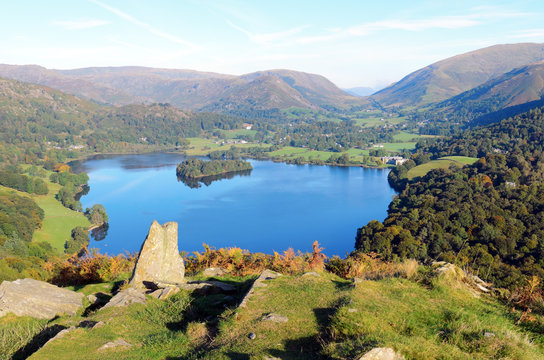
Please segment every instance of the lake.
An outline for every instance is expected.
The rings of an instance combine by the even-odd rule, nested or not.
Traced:
[[[70,164],[75,168],[89,172],[90,192],[81,198],[84,209],[98,203],[105,205],[109,218],[109,228],[105,239],[100,241],[91,240],[90,248],[99,248],[102,253],[114,254],[138,251],[153,220],[160,222],[176,221],[179,225],[179,251],[203,251],[203,242],[215,248],[235,246],[255,252],[271,253],[275,251],[281,252],[290,247],[305,252],[311,252],[313,241],[318,240],[327,256],[336,255],[344,256],[353,250],[357,228],[374,219],[383,220],[387,214],[387,208],[395,192],[387,183],[388,170],[370,169],[355,167],[338,167],[303,165],[291,165],[269,161],[250,160],[254,168],[251,173],[211,182],[198,188],[192,188],[177,180],[175,166],[187,157],[177,154],[155,153],[149,154],[96,157]]]

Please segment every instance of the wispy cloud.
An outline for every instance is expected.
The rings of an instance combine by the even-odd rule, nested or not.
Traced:
[[[526,16],[531,14],[516,12],[506,12],[478,9],[479,11],[470,14],[457,16],[443,16],[424,19],[405,20],[397,19],[386,20],[362,24],[344,28],[329,29],[326,33],[318,35],[305,37],[300,37],[297,41],[303,44],[339,40],[347,38],[366,36],[383,31],[395,30],[410,31],[414,32],[435,29],[458,29],[472,27],[483,24],[487,21]]]
[[[180,38],[174,35],[170,34],[158,29],[151,25],[142,21],[123,11],[103,3],[97,0],[88,0],[91,2],[126,20],[138,26],[147,30],[151,33],[155,35],[163,38],[175,43],[189,47],[193,49],[197,49],[201,47],[189,41]]]
[[[227,24],[233,28],[243,33],[253,42],[259,44],[264,44],[276,42],[288,39],[304,30],[309,27],[308,25],[300,26],[282,31],[278,32],[268,33],[253,33],[241,27],[234,24],[230,21],[227,20]]]
[[[511,35],[507,37],[510,39],[539,39],[540,41],[544,41],[544,28],[539,28],[535,29],[531,29],[518,31]]]
[[[74,20],[54,21],[53,23],[54,25],[62,27],[68,30],[77,30],[93,28],[109,24],[110,22],[102,20],[96,19],[78,19]]]

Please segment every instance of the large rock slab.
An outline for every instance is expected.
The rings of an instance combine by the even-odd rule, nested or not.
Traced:
[[[153,221],[148,234],[142,246],[130,281],[130,286],[138,288],[146,288],[145,283],[171,284],[176,285],[184,282],[185,269],[183,260],[178,249],[178,224],[175,222],[168,222],[161,226],[158,222]]]
[[[404,356],[400,355],[390,348],[374,348],[357,359],[360,360],[405,360]]]
[[[122,307],[130,305],[135,303],[144,304],[146,303],[146,297],[144,293],[140,290],[132,288],[128,288],[119,292],[113,297],[111,299],[103,308],[103,309],[111,307]]]
[[[82,300],[84,295],[70,290],[64,289],[42,281],[26,278],[27,279],[20,279],[10,282],[5,280],[0,286],[0,317],[8,313],[13,313],[18,316],[29,316],[42,319],[50,319],[59,314],[65,314],[74,315],[82,306]]]

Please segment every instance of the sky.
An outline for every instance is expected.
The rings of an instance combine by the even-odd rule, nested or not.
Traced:
[[[0,64],[35,64],[54,69],[67,69],[95,66],[116,66],[133,65],[241,74],[262,70],[284,68],[323,75],[342,88],[362,86],[378,88],[399,80],[411,72],[445,58],[495,44],[526,42],[544,42],[544,0],[493,1],[463,0],[448,1],[326,0],[289,0],[147,0],[0,0]]]

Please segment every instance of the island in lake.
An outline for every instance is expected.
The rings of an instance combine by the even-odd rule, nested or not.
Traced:
[[[246,172],[253,169],[252,165],[248,161],[242,160],[211,160],[207,161],[194,158],[196,159],[188,159],[177,165],[176,172],[178,178],[191,180],[217,176],[240,172]]]

